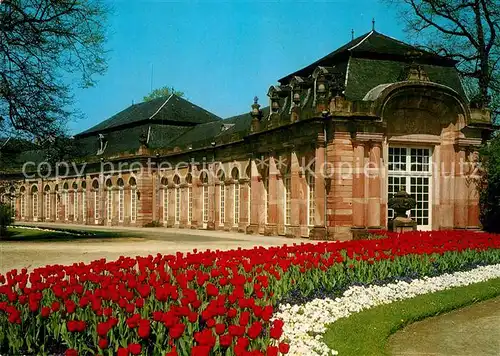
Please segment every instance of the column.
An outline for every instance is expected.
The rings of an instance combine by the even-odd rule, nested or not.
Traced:
[[[325,144],[323,135],[319,135],[315,153],[315,168],[314,175],[315,195],[313,205],[314,203],[314,227],[310,233],[310,239],[326,239],[327,233],[325,225],[325,208],[326,204],[325,177]]]
[[[467,211],[468,203],[468,189],[466,185],[466,178],[465,176],[467,167],[465,149],[463,145],[458,145],[455,155],[454,190],[454,228],[459,229],[464,229],[467,225],[468,215]]]
[[[240,189],[240,217],[238,229],[240,231],[244,231],[249,224],[250,213],[249,209],[250,205],[249,203],[251,198],[250,195],[250,179],[246,178],[239,179]]]
[[[365,190],[365,175],[364,168],[365,148],[364,143],[355,140],[354,145],[354,161],[353,184],[353,223],[354,228],[364,229],[366,226],[365,213],[366,209]]]
[[[381,228],[380,223],[380,206],[381,198],[380,175],[381,142],[373,142],[372,140],[369,155],[369,164],[368,185],[369,193],[367,215],[368,228],[373,228],[377,229]]]
[[[300,164],[296,152],[291,153],[290,175],[291,183],[290,181],[291,194],[290,198],[291,202],[291,206],[290,225],[288,228],[287,235],[294,237],[300,237],[300,220],[301,198],[301,191]]]
[[[278,184],[277,180],[278,172],[274,156],[270,156],[269,161],[268,193],[269,197],[268,206],[268,215],[267,222],[265,230],[265,235],[277,235],[277,231],[278,197],[277,195],[278,191]]]
[[[252,159],[250,163],[251,167],[250,172],[251,170],[250,185],[251,189],[250,200],[250,210],[249,214],[250,218],[250,223],[246,229],[246,233],[250,234],[254,234],[259,232],[260,220],[261,212],[263,208],[263,192],[262,185],[263,185],[255,160]]]
[[[468,160],[469,164],[468,175],[466,181],[468,189],[467,224],[468,229],[480,229],[480,222],[479,218],[480,214],[479,203],[479,195],[478,186],[481,182],[480,173],[478,165],[479,155],[476,146],[471,146],[468,155]]]

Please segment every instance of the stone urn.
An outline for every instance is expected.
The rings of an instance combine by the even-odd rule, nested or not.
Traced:
[[[415,231],[417,228],[417,223],[406,215],[407,211],[412,209],[416,206],[416,202],[406,191],[402,190],[394,195],[388,202],[388,207],[394,210],[395,214],[394,218],[390,221],[388,226],[390,231],[400,232],[409,231]]]

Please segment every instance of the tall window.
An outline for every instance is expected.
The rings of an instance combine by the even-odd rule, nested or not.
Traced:
[[[203,221],[204,223],[208,222],[209,218],[208,219],[209,205],[209,199],[208,178],[208,174],[205,172],[202,173],[201,179],[203,186]]]
[[[192,176],[189,172],[186,177],[186,182],[188,185],[187,189],[188,207],[188,223],[190,224],[192,220],[193,216],[193,205],[192,186]]]
[[[118,221],[123,223],[124,219],[124,184],[123,179],[119,178],[117,183],[118,185]]]
[[[26,210],[26,191],[25,187],[21,187],[20,190],[20,212],[21,218],[25,218]]]
[[[50,187],[47,185],[44,190],[44,195],[45,209],[44,214],[45,212],[45,218],[46,220],[50,219],[51,210],[50,193]]]
[[[69,220],[69,208],[70,210],[69,204],[69,200],[68,185],[69,184],[65,183],[63,189],[63,196],[64,214],[65,212],[64,217],[66,221]]]
[[[33,186],[31,191],[32,193],[32,212],[33,218],[35,221],[38,217],[39,206],[38,203],[38,190],[37,186]]]
[[[113,198],[112,183],[110,179],[108,179],[106,183],[107,193],[107,200],[106,209],[107,221],[110,222],[112,221],[113,207]]]
[[[137,187],[135,178],[131,177],[133,178],[130,178],[129,182],[131,189],[131,222],[135,223],[137,219]]]
[[[99,189],[99,182],[96,180],[94,180],[92,184],[93,191],[94,211],[94,220],[98,221],[100,216],[99,213],[100,198]]]
[[[78,220],[79,215],[79,211],[78,187],[76,183],[73,183],[73,197],[74,195],[73,204],[73,220],[76,221]]]
[[[16,211],[16,197],[15,188],[12,187],[10,190],[10,204],[12,215],[12,217],[15,217]]]
[[[417,204],[415,208],[410,211],[410,215],[417,223],[418,229],[431,229],[431,183],[432,179],[431,148],[389,147],[388,178],[388,197],[389,199],[400,190],[405,190],[416,200]],[[393,218],[394,214],[393,209],[388,209],[388,219]]]
[[[85,181],[81,183],[82,190],[82,194],[81,192],[82,198],[82,216],[83,222],[86,222],[87,210],[87,204],[86,187],[86,183]]]
[[[175,190],[175,223],[179,223],[180,221],[181,207],[181,199],[180,182],[180,178],[177,174],[174,178]]]
[[[222,226],[225,222],[225,176],[223,172],[219,171],[218,177],[219,177],[219,207],[219,222]]]
[[[291,223],[291,177],[288,175],[284,177],[284,207],[285,225],[290,225]]]
[[[310,174],[307,176],[308,194],[308,223],[310,226],[314,226],[315,222],[315,179],[314,174]]]
[[[168,182],[166,178],[162,178],[161,182],[162,186],[163,196],[162,202],[163,200],[163,220],[164,224],[166,224],[168,220]]]
[[[234,224],[238,226],[240,219],[240,192],[239,175],[239,171],[236,167],[232,169],[231,175],[234,181],[233,194],[233,210]]]
[[[60,216],[60,211],[59,213],[60,205],[60,197],[59,192],[58,185],[56,185],[54,191],[55,189],[55,196],[54,194],[55,200],[55,220],[59,220]]]

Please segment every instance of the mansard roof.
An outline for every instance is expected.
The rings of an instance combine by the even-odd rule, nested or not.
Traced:
[[[309,65],[278,80],[282,84],[288,84],[291,79],[295,76],[299,76],[306,77],[312,74],[316,67],[337,65],[343,62],[347,62],[350,57],[393,60],[396,61],[407,61],[418,52],[419,56],[418,59],[412,58],[422,64],[430,64],[453,67],[457,62],[421,49],[375,31],[372,31],[356,38],[332,52]]]
[[[172,94],[172,95],[155,99],[137,104],[132,105],[108,119],[89,129],[75,136],[75,138],[117,130],[125,127],[136,126],[142,124],[152,124],[154,123],[167,124],[178,126],[192,126],[204,123],[221,120],[221,118],[210,112],[182,98]]]

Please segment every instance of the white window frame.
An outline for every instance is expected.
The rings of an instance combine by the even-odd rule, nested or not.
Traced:
[[[315,224],[315,196],[316,188],[315,175],[313,174],[308,174],[307,177],[307,218],[308,226],[313,227]]]
[[[131,189],[131,222],[134,223],[137,221],[137,188],[136,186],[132,186]]]
[[[433,173],[434,147],[432,146],[408,145],[402,144],[392,144],[387,147],[387,177],[406,177],[406,185],[405,189],[411,196],[411,178],[428,178],[428,205],[427,209],[428,213],[427,217],[428,221],[428,225],[417,225],[418,230],[425,231],[432,230],[432,213],[433,191]],[[411,171],[411,149],[424,149],[429,151],[428,171]],[[389,170],[389,164],[390,148],[403,148],[407,150],[405,163],[406,165],[406,171],[401,171]],[[386,225],[390,219],[389,207],[386,214]],[[387,179],[386,186],[386,194],[389,195],[389,179]]]
[[[78,203],[79,199],[78,198],[78,193],[77,189],[75,189],[73,195],[74,195],[73,208],[73,221],[77,221],[78,219],[78,212],[79,214]]]
[[[125,202],[124,191],[124,187],[122,186],[121,185],[118,189],[118,195],[119,193],[118,200],[118,205],[119,203],[118,210],[118,220],[119,222],[123,222],[124,220],[124,208]]]
[[[233,196],[233,211],[234,225],[238,227],[240,220],[240,186],[239,182],[234,183]]]
[[[163,221],[166,226],[168,219],[168,211],[169,191],[167,187],[168,186],[164,186],[163,191]]]
[[[178,224],[180,223],[181,207],[181,193],[180,189],[182,189],[178,186],[176,186],[175,189],[175,223]]]
[[[26,192],[21,192],[20,195],[20,214],[22,219],[24,219],[26,214]]]
[[[222,226],[225,224],[225,184],[222,182],[220,182],[219,187],[219,225]]]
[[[193,202],[192,187],[190,184],[187,188],[188,202],[188,223],[191,224],[193,216]]]
[[[203,186],[203,205],[202,209],[203,209],[202,215],[203,222],[204,224],[208,223],[209,219],[209,189],[208,184],[204,183]]]
[[[284,215],[284,224],[287,226],[291,225],[291,179],[290,175],[286,175],[284,178],[283,182],[284,192],[283,202],[284,202],[283,206],[284,212],[283,217]]]
[[[99,206],[100,196],[99,191],[98,189],[94,189],[93,193],[94,201],[94,220],[97,222],[99,219]]]
[[[107,220],[108,222],[112,222],[113,208],[113,191],[111,187],[109,188],[107,188],[107,212],[106,210]]]
[[[65,212],[65,221],[68,221],[69,219],[69,194],[68,190],[65,190],[63,193],[64,200]]]
[[[82,196],[82,221],[85,222],[86,222],[87,208],[87,201],[86,190],[84,189],[81,194]]]
[[[46,220],[50,219],[50,189],[49,191],[45,191],[44,197],[45,201],[45,218]]]
[[[37,190],[34,194],[32,191],[32,208],[33,220],[35,220],[35,222],[38,218],[39,207],[38,196],[38,192]]]

